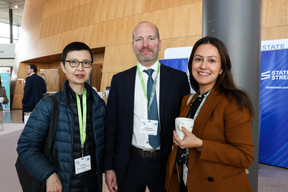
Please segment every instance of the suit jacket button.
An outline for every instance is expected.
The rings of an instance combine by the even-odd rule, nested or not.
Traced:
[[[209,182],[213,182],[214,180],[214,178],[213,177],[209,177],[207,178]]]

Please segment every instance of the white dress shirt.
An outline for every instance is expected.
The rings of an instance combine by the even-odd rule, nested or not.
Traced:
[[[137,70],[136,71],[134,99],[134,119],[133,128],[132,145],[138,148],[149,151],[149,150],[153,150],[149,143],[149,135],[140,133],[140,124],[141,120],[146,120],[148,119],[147,108],[147,101],[146,96],[145,96],[141,85],[141,81]],[[156,84],[156,95],[157,99],[158,115],[158,127],[160,130],[160,122],[159,124],[160,119],[159,110],[160,80],[160,71],[159,71]],[[139,63],[138,64],[139,68],[141,72],[144,82],[145,87],[146,91],[147,89],[148,74],[143,71],[148,69]],[[153,69],[152,77],[154,81],[157,75],[158,65],[159,61],[157,60],[149,69]],[[159,147],[158,146],[157,150],[161,148]]]

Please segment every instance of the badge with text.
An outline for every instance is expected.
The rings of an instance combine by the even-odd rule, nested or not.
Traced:
[[[83,172],[91,170],[91,160],[90,155],[86,156],[83,157],[79,158],[78,158],[74,160],[75,164],[75,172],[76,174],[83,173]]]
[[[143,134],[153,135],[157,135],[158,123],[158,121],[156,120],[141,120],[140,125],[140,133]]]
[[[188,169],[188,168],[186,164],[184,164],[183,167],[183,181],[186,187],[187,183]]]

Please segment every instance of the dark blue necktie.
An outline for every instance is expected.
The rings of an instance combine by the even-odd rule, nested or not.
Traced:
[[[157,101],[156,92],[155,92],[152,103],[151,102],[150,112],[149,109],[149,103],[152,89],[153,83],[154,81],[152,77],[153,69],[150,69],[143,71],[148,74],[147,89],[147,94],[148,102],[147,106],[148,118],[150,120],[158,120],[158,116]],[[160,138],[159,129],[159,125],[158,123],[157,135],[149,135],[149,143],[155,150],[160,144]]]

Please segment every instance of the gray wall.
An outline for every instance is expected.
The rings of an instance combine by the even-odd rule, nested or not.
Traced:
[[[255,112],[255,117],[252,126],[253,143],[255,147],[254,154],[254,162],[249,170],[249,175],[248,175],[253,192],[257,192],[258,188],[258,172],[259,126],[259,108],[260,70],[261,36],[261,16],[262,0],[203,0],[203,36],[213,36],[223,41],[228,49],[232,63],[232,72],[235,83],[248,92],[252,100]]]

